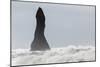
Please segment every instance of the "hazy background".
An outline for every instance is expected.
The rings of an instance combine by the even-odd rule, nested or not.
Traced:
[[[36,20],[35,15],[38,8],[39,7],[41,7],[42,8],[46,18],[45,25],[46,23],[45,34],[46,38],[51,48],[52,47],[64,47],[70,45],[94,45],[95,37],[95,7],[91,6],[84,6],[68,5],[52,4],[43,3],[39,3],[23,2],[12,2],[12,48],[30,48],[30,45],[34,38],[34,33],[36,25]]]

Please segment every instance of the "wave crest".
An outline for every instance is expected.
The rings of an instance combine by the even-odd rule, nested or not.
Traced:
[[[12,50],[12,65],[15,65],[13,66],[18,65],[22,65],[37,64],[41,64],[54,63],[58,63],[69,62],[73,62],[88,61],[94,61],[95,59],[95,47],[91,46],[77,46],[79,47],[71,46],[67,46],[69,47],[59,48],[52,48],[51,50],[47,51],[29,51],[29,49],[18,49]]]

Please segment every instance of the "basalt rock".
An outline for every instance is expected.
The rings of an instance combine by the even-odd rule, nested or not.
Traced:
[[[40,50],[38,51],[50,50],[50,48],[46,39],[44,35],[45,25],[45,16],[41,8],[39,7],[36,14],[36,27],[34,35],[34,39],[31,45],[31,51],[33,51]]]

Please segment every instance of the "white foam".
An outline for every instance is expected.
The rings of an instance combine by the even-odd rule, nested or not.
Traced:
[[[78,47],[72,46],[67,46],[69,47],[59,48],[53,48],[49,51],[34,51],[32,52],[28,50],[30,49],[17,49],[12,51],[12,65],[22,65],[37,64],[41,64],[54,63],[58,63],[69,62],[73,62],[88,61],[94,61],[95,59],[95,47],[91,46],[84,46],[86,47],[82,46],[76,46]]]

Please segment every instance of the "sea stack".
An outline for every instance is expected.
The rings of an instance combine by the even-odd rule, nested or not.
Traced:
[[[46,39],[44,35],[45,25],[45,16],[42,10],[43,9],[39,7],[36,14],[36,27],[34,35],[34,39],[31,44],[31,51],[39,51],[50,50],[50,48]]]

